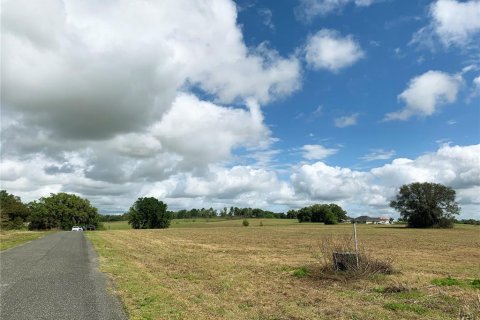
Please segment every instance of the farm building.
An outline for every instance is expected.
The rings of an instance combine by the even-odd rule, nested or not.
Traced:
[[[353,219],[356,223],[371,224],[390,224],[390,218],[378,217],[360,216],[358,217]]]

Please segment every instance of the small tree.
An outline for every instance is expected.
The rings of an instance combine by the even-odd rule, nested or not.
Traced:
[[[391,201],[390,206],[400,212],[401,218],[406,221],[409,227],[422,228],[435,226],[442,227],[453,227],[454,215],[459,214],[460,209],[455,199],[455,190],[442,184],[430,183],[413,183],[401,186],[395,200]]]
[[[134,229],[145,229],[164,228],[168,228],[172,219],[172,215],[167,212],[167,205],[161,201],[152,197],[138,198],[130,209],[129,214],[129,224],[131,224]]]

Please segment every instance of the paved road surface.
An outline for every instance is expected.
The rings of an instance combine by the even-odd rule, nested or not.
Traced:
[[[12,320],[19,319],[127,319],[119,302],[110,292],[107,279],[98,269],[96,255],[91,245],[82,232],[70,232],[56,233],[18,247],[0,253],[0,318]]]

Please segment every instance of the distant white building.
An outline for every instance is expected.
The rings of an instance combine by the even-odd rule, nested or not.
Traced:
[[[374,217],[364,216],[360,216],[358,217],[353,219],[356,223],[371,224],[390,224],[390,219],[386,217]]]

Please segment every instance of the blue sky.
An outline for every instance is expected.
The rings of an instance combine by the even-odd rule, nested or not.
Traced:
[[[386,0],[208,1],[116,2],[56,0],[35,1],[6,1],[2,5],[2,133],[1,166],[2,188],[30,201],[53,192],[71,192],[87,198],[103,212],[123,212],[140,196],[155,196],[166,202],[171,209],[232,206],[257,207],[281,211],[317,203],[334,202],[344,206],[352,217],[365,214],[398,217],[387,205],[402,184],[420,181],[443,183],[456,189],[463,217],[480,218],[480,0],[392,1]]]
[[[304,45],[308,36],[323,28],[334,29],[345,35],[352,35],[365,52],[365,56],[352,66],[333,73],[328,71],[304,69],[302,90],[265,108],[266,121],[280,140],[278,144],[282,149],[295,148],[300,141],[304,144],[325,144],[331,147],[343,146],[340,152],[328,159],[327,162],[342,166],[367,168],[380,163],[366,163],[360,159],[375,149],[392,150],[403,157],[416,157],[425,152],[436,150],[440,144],[448,142],[461,145],[477,144],[479,137],[479,96],[470,98],[469,85],[478,74],[478,70],[464,74],[465,86],[454,103],[442,106],[433,116],[416,118],[405,121],[382,121],[386,113],[400,109],[403,103],[396,98],[408,86],[409,80],[430,70],[437,70],[453,74],[459,73],[466,67],[478,62],[478,48],[463,50],[457,47],[444,48],[439,42],[432,51],[410,43],[415,32],[429,23],[428,10],[430,1],[407,2],[397,1],[385,1],[366,7],[359,7],[351,3],[333,13],[313,18],[308,22],[300,20],[294,11],[299,9],[298,3],[286,1],[239,1],[239,5],[246,8],[239,13],[239,22],[242,26],[246,43],[252,47],[266,41],[283,55],[289,55],[296,49]],[[334,118],[357,114],[357,124],[340,129],[335,126]],[[265,9],[271,12],[270,24],[265,26]],[[321,106],[321,112],[314,112]]]

